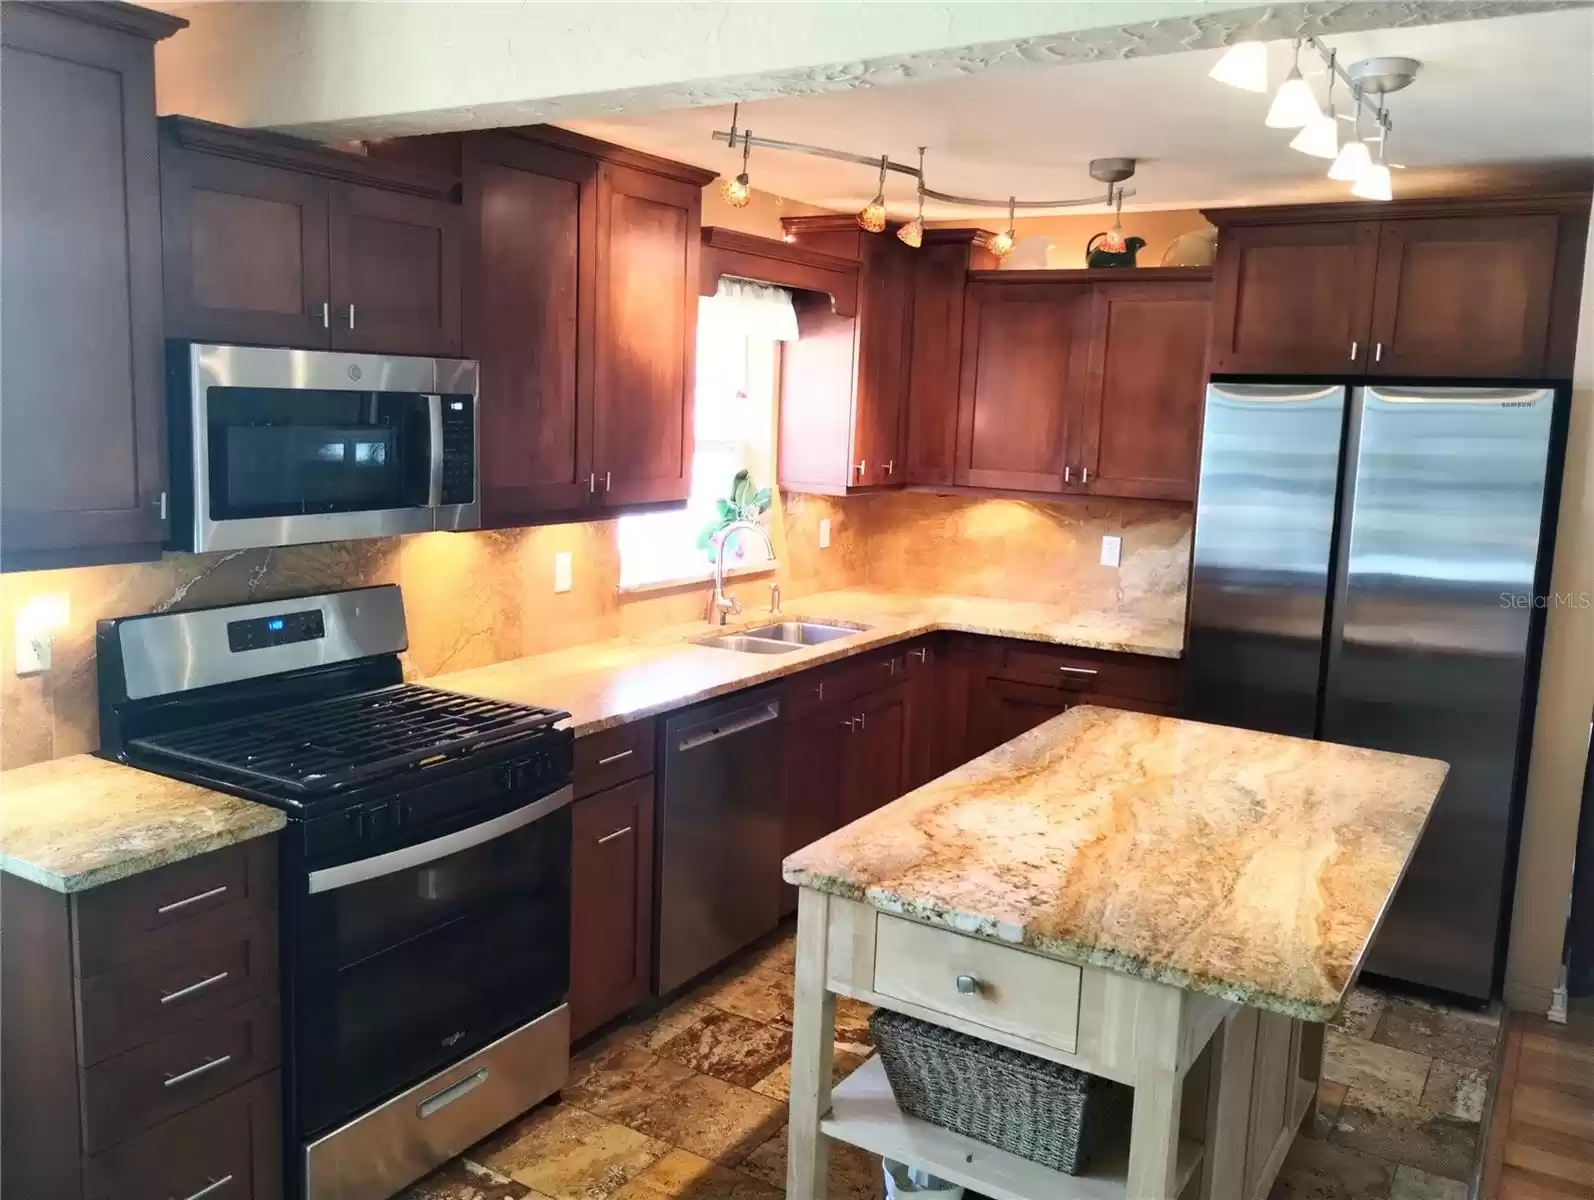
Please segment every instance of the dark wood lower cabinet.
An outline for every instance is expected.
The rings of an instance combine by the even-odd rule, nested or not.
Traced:
[[[908,685],[904,682],[888,686],[858,700],[844,722],[841,761],[840,824],[849,824],[906,793],[909,707]]]
[[[851,706],[831,704],[792,719],[789,715],[785,730],[783,793],[785,820],[781,844],[782,858],[827,835],[841,824],[842,760],[842,740],[847,732],[845,715]],[[782,883],[780,912],[783,917],[795,911],[797,904],[797,888]]]
[[[570,1005],[572,1038],[583,1036],[640,1003],[649,994],[652,960],[654,775],[649,774],[576,801],[572,820]]]

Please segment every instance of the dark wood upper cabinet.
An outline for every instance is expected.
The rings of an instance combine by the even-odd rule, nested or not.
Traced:
[[[1588,194],[1488,199],[1462,198],[1208,211],[1204,214],[1221,228],[1215,274],[1211,371],[1219,373],[1461,377],[1465,378],[1564,377],[1571,374],[1589,209]]]
[[[1367,368],[1374,375],[1533,376],[1544,370],[1559,219],[1549,214],[1509,217],[1448,218],[1390,221],[1381,225],[1372,314],[1373,357]]]
[[[576,801],[572,818],[570,1006],[572,1038],[578,1038],[632,1008],[646,998],[650,989],[653,903],[653,820],[655,776],[650,774]]]
[[[0,567],[6,570],[157,558],[167,529],[161,501],[166,488],[159,169],[152,44],[184,27],[186,21],[118,4],[16,4],[7,4],[0,30],[0,102],[5,124],[0,146],[0,425]]]
[[[592,468],[600,501],[606,507],[684,501],[690,493],[693,446],[693,411],[701,185],[606,161],[598,176],[598,254],[595,340],[597,345],[592,405]]]
[[[331,343],[334,348],[409,355],[424,347],[439,355],[459,355],[461,344],[461,209],[458,205],[372,187],[338,183],[330,196],[330,236],[332,328]]]
[[[1370,312],[1379,230],[1374,222],[1342,220],[1327,223],[1225,228],[1221,231],[1214,283],[1211,370],[1218,373],[1341,374],[1362,370],[1370,359]]]
[[[161,192],[167,336],[189,340],[420,355],[457,355],[460,351],[461,222],[456,178],[397,168],[387,162],[274,135],[243,131],[171,116],[162,120]]]
[[[1080,477],[1092,494],[1186,501],[1194,500],[1209,337],[1210,287],[1207,281],[1109,284],[1096,288],[1087,391],[1078,411]]]
[[[1077,472],[1070,459],[1071,411],[1082,396],[1089,355],[1091,291],[1088,286],[1054,283],[1010,283],[991,280],[970,283],[964,309],[955,483],[972,487],[1056,493],[1072,488]]]

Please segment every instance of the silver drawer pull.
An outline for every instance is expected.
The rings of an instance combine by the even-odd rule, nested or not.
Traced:
[[[915,659],[922,664],[927,663],[929,658],[929,652],[928,648],[911,649],[908,653],[909,657]]]
[[[231,972],[223,971],[205,979],[171,992],[163,992],[158,1003],[165,1005],[195,994],[229,978]]]
[[[1059,672],[1085,676],[1096,676],[1098,673],[1098,669],[1069,666],[1059,666]]]
[[[234,1177],[231,1173],[218,1179],[213,1179],[205,1186],[188,1196],[183,1200],[199,1200],[203,1197],[211,1195],[232,1182]],[[171,1200],[178,1200],[174,1196]]]
[[[163,1087],[172,1087],[198,1077],[222,1066],[231,1061],[232,1055],[225,1054],[188,1070],[166,1078],[163,1083]]]
[[[605,766],[622,760],[633,755],[634,749],[628,749],[609,756],[601,758],[597,761],[597,766]]]
[[[612,841],[632,832],[633,828],[630,824],[598,839],[596,844],[600,846]]]
[[[229,885],[222,885],[215,888],[157,908],[157,914],[162,915],[179,910],[193,904],[219,896],[229,890]]]
[[[973,976],[965,974],[956,977],[956,988],[959,993],[965,995],[978,995],[982,989],[982,984],[980,980]]]
[[[417,1107],[418,1116],[422,1118],[429,1117],[480,1086],[489,1078],[489,1069],[482,1068],[468,1076],[421,1101]]]

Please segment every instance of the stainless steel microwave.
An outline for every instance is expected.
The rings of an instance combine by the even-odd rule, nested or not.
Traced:
[[[195,552],[270,547],[429,531],[478,529],[478,365],[471,361],[173,342],[169,348],[173,548]]]

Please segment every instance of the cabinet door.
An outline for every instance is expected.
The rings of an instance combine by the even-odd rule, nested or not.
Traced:
[[[1438,374],[1474,377],[1534,376],[1544,368],[1559,219],[1552,215],[1384,221],[1380,232],[1372,329],[1373,358],[1367,369],[1374,375]]]
[[[909,646],[902,655],[907,682],[906,774],[904,780],[904,791],[911,790],[939,776],[956,763],[948,761],[944,697],[946,685],[938,659],[939,642],[927,639]]]
[[[1068,456],[1069,405],[1080,399],[1087,356],[1090,290],[1082,285],[983,283],[971,285],[966,303],[960,385],[957,483],[968,486],[1047,492],[1064,492],[1074,474]]]
[[[571,1037],[577,1038],[630,1009],[649,994],[651,969],[654,776],[650,775],[576,801],[572,818],[570,991]]]
[[[905,685],[896,685],[872,693],[855,701],[842,740],[841,824],[845,825],[894,800],[906,791],[907,765],[908,691]]]
[[[828,705],[785,724],[782,787],[784,818],[781,847],[782,859],[827,835],[841,824],[842,743],[854,705]],[[797,889],[782,883],[780,912],[783,917],[796,910]]]
[[[332,316],[331,342],[334,348],[387,354],[457,356],[460,348],[461,258],[461,207],[447,201],[352,184],[334,184],[331,189],[329,238]]]
[[[693,441],[692,424],[701,191],[690,185],[610,162],[599,168],[598,219],[599,248],[592,465],[601,502],[609,506],[681,501],[689,496]]]
[[[331,315],[328,230],[329,182],[301,172],[166,146],[161,157],[161,193],[167,336],[201,341],[320,348],[330,345]]]
[[[854,473],[852,484],[860,486],[900,484],[906,472],[902,448],[903,406],[907,383],[907,343],[912,311],[912,251],[894,237],[869,238],[861,280],[858,344],[858,374],[854,420],[853,466],[862,465],[863,471]]]
[[[159,500],[166,486],[158,157],[151,43],[35,7],[7,6],[0,34],[0,106],[4,111],[4,137],[0,141],[0,406],[0,544],[7,569],[155,558],[166,533]]]
[[[1190,501],[1194,498],[1209,335],[1209,289],[1205,283],[1109,284],[1099,287],[1095,298],[1088,391],[1079,411],[1081,475],[1092,494]]]
[[[584,157],[506,137],[484,136],[467,144],[464,181],[469,236],[466,250],[465,354],[480,363],[480,466],[483,524],[512,527],[579,507],[590,498],[592,337],[595,296],[597,163]]]
[[[926,245],[915,268],[903,453],[905,483],[927,485],[953,485],[957,445],[958,385],[964,322],[964,300],[970,252],[968,245]]]
[[[1211,370],[1215,372],[1269,374],[1312,373],[1343,374],[1362,370],[1371,360],[1369,333],[1379,225],[1371,222],[1330,222],[1273,226],[1242,226],[1226,229],[1220,240],[1215,269]]]
[[[979,681],[979,692],[971,705],[968,757],[976,757],[1020,735],[1082,702],[1081,696],[1058,688],[997,678],[987,677]]]

